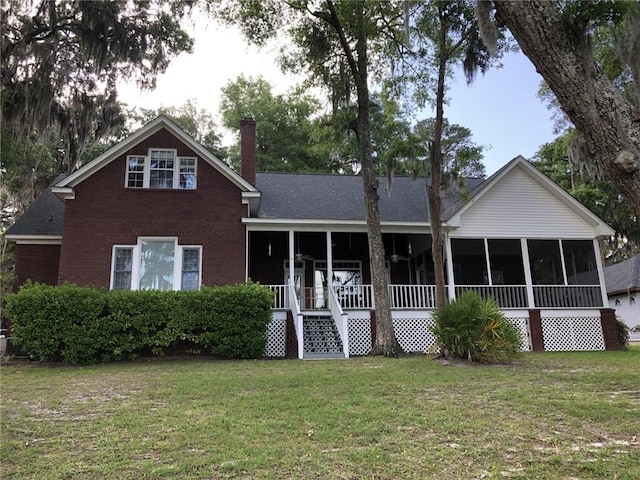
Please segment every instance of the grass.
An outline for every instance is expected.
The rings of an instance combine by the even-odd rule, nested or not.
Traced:
[[[84,367],[46,366],[24,362],[9,362],[1,367],[1,479],[289,479],[499,479],[640,479],[640,347],[626,352],[528,353],[511,366],[475,366],[442,363],[423,356],[400,359],[362,358],[343,361],[219,361],[208,359],[167,359]]]

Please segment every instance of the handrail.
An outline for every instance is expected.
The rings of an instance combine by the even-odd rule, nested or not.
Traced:
[[[293,284],[289,282],[288,287],[289,306],[294,317],[294,324],[296,332],[298,348],[298,358],[302,359],[304,354],[303,321],[303,316],[301,312],[295,288]]]
[[[336,323],[342,342],[345,358],[349,358],[348,315],[343,310],[338,299],[335,290],[332,288],[328,288],[328,301],[330,310],[333,318]]]

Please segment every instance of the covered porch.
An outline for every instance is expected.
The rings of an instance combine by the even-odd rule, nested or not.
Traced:
[[[453,300],[466,291],[474,291],[484,298],[493,297],[502,309],[570,309],[601,308],[607,305],[598,240],[587,239],[465,238],[447,237],[445,244],[445,273],[448,297]],[[333,291],[341,308],[345,310],[375,310],[375,305],[369,263],[367,236],[364,232],[290,231],[254,231],[249,233],[247,274],[253,280],[269,286],[275,293],[274,308],[290,308],[287,290],[292,283],[301,310],[325,310],[329,308],[329,288]],[[435,309],[434,267],[431,257],[431,238],[429,233],[385,232],[383,236],[391,309]]]
[[[604,314],[605,294],[598,242],[592,239],[460,238],[448,236],[445,243],[445,273],[448,298],[453,299],[471,289],[484,298],[493,297],[511,322],[521,331],[524,339],[522,350],[585,349],[605,349],[606,335],[612,321],[609,313]],[[298,358],[345,358],[368,353],[375,335],[375,299],[372,286],[366,233],[351,231],[270,230],[249,232],[247,277],[270,287],[274,294],[274,335],[281,339],[277,352],[295,351]],[[388,229],[383,233],[389,295],[394,325],[399,342],[406,351],[425,352],[435,347],[435,340],[430,330],[435,302],[434,268],[431,256],[431,238],[429,234],[409,231],[393,232]]]

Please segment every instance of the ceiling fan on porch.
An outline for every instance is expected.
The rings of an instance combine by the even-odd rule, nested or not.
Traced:
[[[395,264],[399,262],[400,260],[404,261],[408,261],[409,259],[408,257],[399,255],[396,253],[395,234],[392,234],[392,245],[393,251],[392,255],[388,257],[391,262]]]
[[[310,255],[306,255],[302,253],[301,254],[300,245],[300,236],[298,233],[296,240],[296,249],[297,253],[295,253],[295,260],[296,262],[300,262],[304,260],[312,260],[314,259]]]

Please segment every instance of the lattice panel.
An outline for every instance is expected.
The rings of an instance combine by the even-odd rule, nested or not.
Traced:
[[[599,317],[554,317],[541,319],[543,334],[545,351],[570,351],[593,350],[605,350],[604,339],[600,319]]]
[[[273,319],[268,326],[267,335],[267,344],[265,350],[265,357],[286,357],[286,320],[282,319]]]
[[[517,318],[513,318],[507,318],[507,320],[515,326],[521,334],[522,341],[521,339],[520,349],[524,351],[531,351],[531,342],[529,330],[528,325],[528,318],[519,317]]]
[[[349,352],[350,356],[367,355],[371,350],[372,341],[371,332],[371,326],[370,319],[364,318],[349,318],[348,328],[349,334]]]
[[[435,345],[435,337],[430,328],[435,322],[430,318],[393,318],[393,324],[397,339],[404,351],[408,353],[413,352],[418,352],[427,353],[429,349]]]

